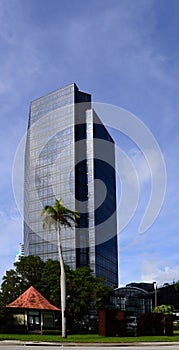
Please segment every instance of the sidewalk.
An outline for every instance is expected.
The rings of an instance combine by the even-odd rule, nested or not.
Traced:
[[[13,345],[32,346],[47,346],[51,347],[55,346],[68,347],[77,347],[75,346],[84,347],[82,346],[89,347],[112,347],[119,347],[140,346],[149,346],[147,347],[153,346],[157,346],[155,347],[162,345],[167,347],[168,346],[172,347],[173,346],[179,346],[179,342],[147,342],[123,343],[80,343],[64,342],[66,343],[58,342],[42,342],[34,341],[34,342],[10,340],[2,340],[4,341],[0,341],[0,347],[4,345]]]

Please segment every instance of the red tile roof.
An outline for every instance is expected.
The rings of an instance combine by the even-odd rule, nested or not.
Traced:
[[[27,290],[14,301],[6,306],[6,307],[15,308],[34,309],[49,310],[60,311],[60,309],[59,309],[48,302],[35,288],[31,286],[28,290]]]

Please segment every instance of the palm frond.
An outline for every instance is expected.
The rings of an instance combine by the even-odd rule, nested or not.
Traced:
[[[72,225],[65,217],[64,215],[63,218],[62,217],[60,222],[63,226],[64,224],[64,227],[68,227],[72,228]]]
[[[53,206],[47,205],[46,205],[42,211],[41,214],[41,216],[49,214],[52,215],[50,214],[55,214],[56,212]]]
[[[43,221],[43,228],[44,230],[47,226],[49,231],[51,230],[51,226],[55,226],[56,229],[56,224],[57,224],[56,220],[52,217],[54,216],[46,216]]]
[[[59,200],[56,198],[54,206],[46,205],[42,211],[40,216],[44,216],[43,225],[44,230],[47,226],[50,231],[52,225],[54,225],[56,230],[58,227],[59,229],[59,225],[72,228],[72,223],[74,223],[76,227],[77,225],[77,221],[80,217],[79,213],[76,211],[71,210],[63,206],[63,200],[61,199]]]

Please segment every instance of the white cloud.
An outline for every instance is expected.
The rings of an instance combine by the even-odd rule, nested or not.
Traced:
[[[148,166],[144,156],[140,150],[139,150],[135,147],[136,148],[132,148],[129,152],[129,156],[133,162],[135,166],[137,173],[137,177],[138,175],[140,185],[142,185],[150,181],[151,181],[151,174]]]
[[[155,178],[158,176],[158,171],[160,171],[160,162],[159,155],[155,150],[151,149],[145,150],[145,154],[146,158],[145,158],[143,154],[140,150],[135,147],[129,151],[129,156],[133,162],[136,168],[137,174],[139,179],[140,185],[147,183],[152,180],[152,177]],[[147,163],[146,159],[151,159],[150,160],[150,164]]]
[[[164,284],[165,283],[171,283],[174,281],[178,281],[179,279],[179,265],[172,266],[168,264],[171,262],[161,261],[157,258],[159,257],[155,257],[144,261],[141,268],[141,280],[144,281],[151,282],[155,281],[160,285]]]

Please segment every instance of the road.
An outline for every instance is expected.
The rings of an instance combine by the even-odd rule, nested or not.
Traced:
[[[172,345],[172,343],[168,343],[167,345],[152,345],[142,346],[144,345],[139,346],[135,345],[135,346],[88,346],[65,346],[67,345],[62,346],[62,345],[57,346],[53,346],[37,345],[39,346],[33,345],[25,345],[27,344],[17,345],[12,344],[10,345],[4,344],[0,344],[0,350],[28,350],[50,350],[48,349],[57,350],[85,350],[105,350],[110,347],[111,350],[168,350],[170,349],[175,350],[179,350],[179,345]]]

